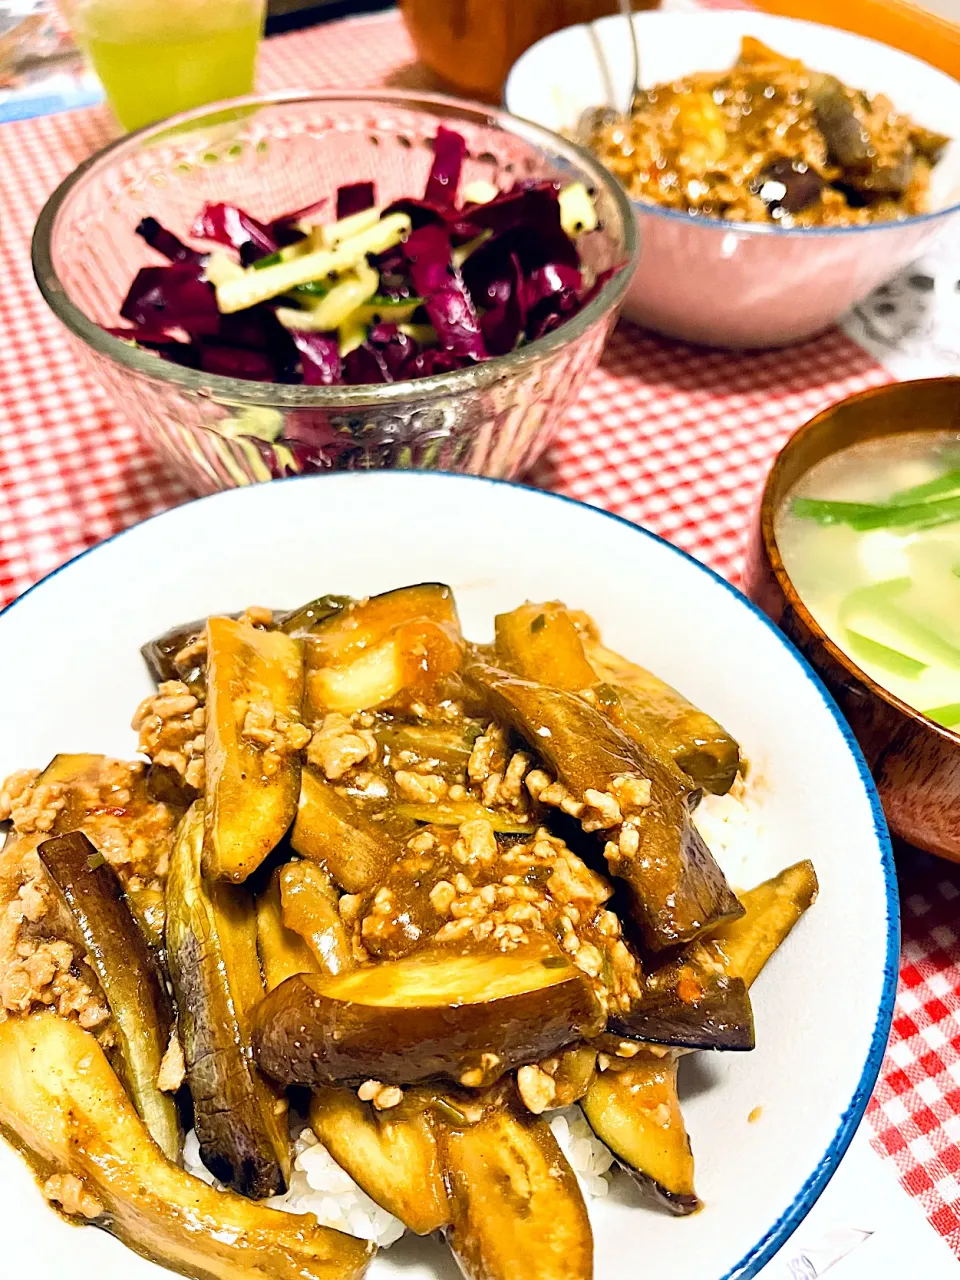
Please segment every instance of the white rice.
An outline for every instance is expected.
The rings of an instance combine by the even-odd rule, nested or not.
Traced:
[[[602,1198],[608,1194],[614,1157],[610,1150],[595,1136],[578,1106],[573,1105],[551,1113],[547,1117],[552,1131],[560,1147],[577,1176],[584,1196],[588,1198]]]
[[[263,1202],[270,1207],[294,1214],[313,1213],[320,1223],[357,1237],[373,1241],[380,1247],[388,1247],[404,1234],[405,1228],[399,1220],[374,1202],[335,1161],[311,1130],[298,1121],[293,1124],[295,1158],[287,1193]],[[194,1130],[186,1137],[183,1160],[185,1169],[213,1187],[222,1187],[201,1162],[199,1143]]]
[[[761,816],[763,783],[752,769],[749,784],[738,778],[729,793],[723,797],[705,793],[693,816],[695,825],[735,888],[750,885],[756,878],[756,868],[763,865],[764,824]]]
[[[294,1214],[314,1213],[319,1223],[388,1248],[405,1233],[405,1228],[399,1220],[374,1202],[336,1162],[310,1129],[293,1125],[295,1158],[289,1186],[286,1194],[264,1201],[267,1206]],[[574,1170],[586,1199],[607,1196],[614,1157],[592,1132],[578,1107],[573,1106],[548,1114],[547,1119],[560,1147]],[[209,1185],[223,1189],[200,1159],[199,1140],[192,1129],[185,1140],[183,1161],[186,1170]]]
[[[320,1223],[387,1248],[404,1234],[405,1228],[399,1220],[376,1204],[337,1163],[302,1120],[292,1118],[291,1130],[295,1146],[295,1159],[288,1192],[265,1202],[270,1207],[296,1214],[313,1213]],[[762,841],[763,825],[759,815],[758,783],[753,779],[748,787],[739,780],[727,796],[706,795],[694,814],[696,826],[734,884],[748,883],[751,875],[745,873]],[[578,1105],[551,1112],[546,1118],[559,1145],[571,1165],[586,1199],[602,1198],[608,1194],[615,1164],[613,1153],[593,1134]],[[184,1168],[211,1186],[220,1186],[202,1163],[195,1130],[185,1139]]]

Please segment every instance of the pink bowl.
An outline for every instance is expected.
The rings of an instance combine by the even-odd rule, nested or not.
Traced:
[[[623,309],[627,317],[661,333],[693,342],[732,348],[780,346],[804,340],[827,328],[876,287],[922,253],[960,210],[960,144],[952,142],[932,173],[930,214],[862,227],[788,230],[769,224],[733,223],[671,211],[646,202],[632,201],[640,237],[640,261]],[[870,94],[884,93],[901,110],[931,128],[952,135],[960,134],[960,83],[915,58],[869,39],[816,24],[742,10],[708,12],[650,12],[634,14],[645,87],[700,71],[722,69],[735,63],[742,38],[748,35]],[[504,93],[509,111],[556,130],[573,130],[583,109],[606,102],[624,108],[632,87],[632,58],[620,15],[562,30],[532,46],[514,65]]]

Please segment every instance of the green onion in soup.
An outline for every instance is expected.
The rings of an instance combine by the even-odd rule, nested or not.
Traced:
[[[868,676],[902,700],[946,727],[960,728],[960,435],[946,432],[907,432],[860,443],[820,460],[790,491],[777,514],[776,535],[785,568],[805,605],[832,641],[850,656]]]

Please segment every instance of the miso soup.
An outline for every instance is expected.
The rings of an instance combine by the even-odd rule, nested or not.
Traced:
[[[777,514],[775,531],[785,568],[807,608],[828,636],[876,682],[924,714],[947,727],[960,728],[960,434],[944,432],[911,432],[863,442],[826,458],[809,470],[788,495]]]

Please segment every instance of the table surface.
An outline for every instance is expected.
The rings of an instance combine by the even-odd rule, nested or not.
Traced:
[[[892,374],[839,329],[793,350],[737,354],[698,350],[621,324],[579,401],[569,411],[554,445],[528,478],[531,482],[608,509],[653,529],[736,582],[745,536],[764,475],[779,447],[801,423],[829,402],[891,379]],[[0,125],[0,229],[4,268],[0,278],[0,326],[5,352],[0,367],[0,606],[75,553],[128,525],[191,497],[181,480],[149,453],[92,379],[37,294],[30,269],[29,239],[38,210],[57,183],[115,132],[105,107]],[[932,1224],[960,1257],[960,869],[905,850],[898,858],[903,908],[901,979],[892,1037],[868,1116],[875,1148],[894,1162],[905,1188],[920,1201]],[[263,46],[259,81],[262,88],[376,85],[432,88],[395,13],[386,13],[275,37]]]

